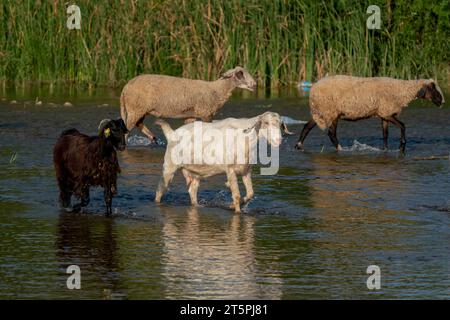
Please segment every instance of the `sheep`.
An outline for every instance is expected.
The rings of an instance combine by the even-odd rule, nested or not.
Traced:
[[[342,149],[336,136],[337,124],[339,119],[350,120],[356,120],[374,117],[380,117],[382,122],[384,149],[388,149],[388,124],[391,123],[401,129],[400,150],[404,155],[406,142],[404,124],[397,117],[405,106],[417,98],[426,99],[441,107],[444,103],[444,97],[437,83],[433,79],[407,80],[401,80],[384,77],[368,78],[338,75],[323,78],[312,86],[309,103],[312,119],[306,123],[300,135],[296,148],[303,150],[303,143],[310,130],[317,125],[323,130],[328,129],[328,135],[331,141],[338,151]]]
[[[75,129],[70,129],[63,131],[54,147],[53,158],[57,181],[60,192],[59,200],[62,207],[68,209],[71,203],[71,196],[74,195],[82,201],[72,208],[76,212],[87,206],[90,200],[89,193],[90,186],[100,186],[104,188],[104,198],[106,206],[106,215],[111,215],[112,196],[117,192],[116,182],[118,173],[120,173],[120,168],[117,157],[116,149],[121,151],[125,149],[125,135],[128,131],[122,118],[117,120],[103,119],[98,128],[98,136],[94,136],[90,137],[81,133]]]
[[[211,122],[212,118],[228,99],[235,88],[240,88],[254,91],[256,87],[256,82],[248,72],[242,67],[237,67],[226,72],[217,81],[206,81],[160,75],[146,74],[135,77],[124,86],[120,98],[120,105],[121,115],[130,131],[135,127],[139,128],[151,141],[156,142],[156,137],[143,123],[145,116],[149,114],[157,117],[187,119],[186,123],[199,118],[205,122]]]
[[[187,124],[174,131],[164,120],[159,119],[154,123],[160,125],[168,142],[163,165],[163,172],[156,191],[155,202],[160,203],[163,195],[177,170],[181,169],[186,181],[192,205],[197,206],[197,191],[199,186],[200,178],[203,178],[225,173],[227,177],[227,185],[231,190],[233,201],[231,208],[240,213],[241,197],[238,184],[237,175],[241,175],[246,191],[246,195],[243,200],[243,204],[247,203],[254,195],[251,177],[251,168],[254,161],[253,157],[256,151],[256,145],[251,143],[251,139],[264,138],[274,147],[278,147],[281,142],[281,120],[279,114],[272,112],[265,112],[264,114],[248,119],[241,119],[229,118],[211,123],[197,122]],[[208,163],[206,150],[210,151],[217,157]],[[181,152],[189,157],[189,161],[181,161],[177,156]],[[205,137],[211,134],[218,134],[219,139],[210,139]],[[229,141],[234,141],[232,146],[224,143],[224,134]],[[195,136],[199,127],[205,135]],[[195,149],[198,142],[200,149]],[[195,156],[200,156],[196,163]],[[223,159],[225,154],[228,160]],[[238,140],[242,137],[246,140]],[[245,139],[246,135],[250,140]]]

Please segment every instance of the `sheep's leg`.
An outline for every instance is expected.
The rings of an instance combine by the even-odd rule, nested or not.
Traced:
[[[144,117],[143,117],[136,123],[136,127],[138,127],[142,133],[143,133],[153,142],[157,142],[156,137],[145,125],[143,121],[144,121]]]
[[[191,204],[194,206],[198,206],[197,198],[197,194],[199,185],[199,179],[197,178],[192,178],[189,184],[189,188],[188,189],[191,200]]]
[[[229,207],[234,208],[234,209],[236,213],[240,213],[241,212],[240,207],[240,195],[238,182],[236,174],[233,170],[228,170],[227,173],[227,178],[230,189],[232,194],[233,202],[231,206]]]
[[[336,133],[337,129],[337,125],[338,119],[335,119],[332,123],[328,131],[328,135],[331,141],[337,150],[341,152],[342,148],[339,143],[337,137]]]
[[[254,194],[251,177],[251,170],[249,170],[242,178],[244,185],[246,189],[246,195],[244,198],[243,203],[245,204],[253,198]]]
[[[385,119],[397,126],[401,131],[400,147],[400,152],[403,154],[405,154],[406,139],[405,134],[405,125],[393,115]]]
[[[163,172],[159,182],[158,185],[155,197],[155,202],[160,203],[163,195],[167,189],[169,184],[171,181],[175,173],[177,168],[175,167],[168,166],[164,165]]]
[[[305,139],[311,130],[316,126],[316,122],[312,119],[311,120],[307,122],[303,128],[298,141],[295,147],[297,149],[303,150],[303,143]]]
[[[382,119],[383,137],[383,149],[386,150],[388,149],[388,128],[389,122],[387,120],[383,119]]]

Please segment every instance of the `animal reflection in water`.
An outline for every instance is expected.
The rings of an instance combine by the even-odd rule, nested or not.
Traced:
[[[102,286],[98,289],[99,294],[107,295],[110,291],[115,289],[120,281],[118,272],[119,264],[116,228],[114,219],[109,219],[99,216],[83,215],[85,214],[75,215],[72,213],[62,213],[59,218],[57,241],[56,245],[58,259],[61,266],[64,270],[70,265],[78,265],[82,271],[82,287],[88,287],[90,283]]]
[[[256,276],[259,272],[255,254],[254,217],[235,215],[224,217],[208,214],[199,214],[198,209],[194,207],[188,209],[186,214],[173,211],[166,207],[160,207],[164,217],[163,234],[164,241],[163,260],[165,265],[163,275],[166,279],[166,298],[192,298],[197,297],[227,299],[235,298],[264,299],[281,299],[281,279],[273,277],[270,284],[260,285]],[[223,219],[231,219],[224,223]]]
[[[337,250],[343,246],[348,247],[372,249],[378,244],[386,249],[392,248],[404,239],[405,251],[410,245],[408,239],[411,235],[414,225],[409,230],[399,229],[397,225],[405,223],[402,216],[408,213],[392,209],[394,202],[415,192],[412,185],[401,177],[410,175],[405,167],[389,157],[372,160],[369,164],[366,160],[355,160],[355,156],[348,156],[326,155],[322,154],[309,157],[314,169],[311,175],[323,177],[320,181],[310,181],[310,200],[317,211],[315,218],[318,223],[319,231],[333,238],[322,243]]]

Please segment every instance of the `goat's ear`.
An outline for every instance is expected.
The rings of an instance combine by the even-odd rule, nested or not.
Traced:
[[[246,129],[244,129],[244,133],[247,134],[249,133],[254,129],[258,132],[261,126],[261,119],[259,116],[258,119],[255,124],[250,127]]]
[[[120,121],[119,122],[121,129],[126,133],[130,132],[129,131],[127,128],[125,123],[123,119],[121,118],[120,118],[116,120]]]
[[[289,129],[288,129],[286,124],[283,122],[281,122],[280,128],[284,134],[289,135],[293,135],[294,133],[289,131]]]

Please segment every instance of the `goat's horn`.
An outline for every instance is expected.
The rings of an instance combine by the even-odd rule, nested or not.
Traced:
[[[110,119],[103,119],[100,123],[98,127],[98,131],[99,135],[101,134],[106,124],[110,122],[112,120]]]

